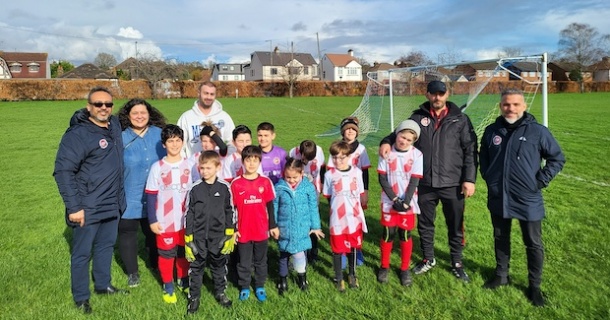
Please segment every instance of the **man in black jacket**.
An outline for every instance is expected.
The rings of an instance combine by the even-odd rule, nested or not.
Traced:
[[[424,157],[424,172],[418,188],[418,203],[421,211],[417,225],[422,253],[424,259],[414,267],[414,274],[422,274],[433,268],[436,264],[434,252],[434,239],[436,208],[440,199],[447,226],[451,260],[451,270],[456,278],[465,282],[471,281],[464,270],[462,258],[464,239],[463,225],[464,219],[465,199],[474,194],[477,169],[477,139],[469,117],[455,104],[447,100],[449,96],[446,86],[442,81],[434,80],[427,84],[426,102],[413,112],[410,118],[418,123],[421,129],[421,135],[414,146],[422,152]],[[381,141],[379,154],[385,156],[390,149],[390,145],[395,142],[395,135],[391,134]]]
[[[102,87],[95,87],[89,93],[86,109],[77,110],[70,121],[70,126],[64,134],[59,146],[55,162],[54,176],[65,205],[65,219],[68,226],[72,228],[71,283],[72,295],[77,307],[85,313],[91,313],[89,282],[89,268],[91,257],[93,261],[92,273],[95,293],[102,294],[128,293],[111,285],[111,265],[114,245],[117,237],[119,217],[126,207],[123,185],[123,154],[122,133],[118,118],[112,116],[113,99],[109,89]]]

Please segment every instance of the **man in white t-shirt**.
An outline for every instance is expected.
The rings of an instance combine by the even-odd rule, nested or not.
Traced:
[[[202,150],[200,140],[200,132],[202,122],[209,121],[219,129],[223,140],[227,145],[231,144],[232,136],[232,132],[235,127],[234,123],[229,114],[224,111],[221,103],[216,100],[216,93],[217,89],[215,84],[207,80],[201,84],[198,89],[199,95],[192,108],[182,114],[178,120],[177,124],[184,132],[184,142],[183,155],[189,157],[193,154]]]

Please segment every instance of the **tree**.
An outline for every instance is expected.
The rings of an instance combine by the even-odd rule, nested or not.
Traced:
[[[364,76],[366,76],[366,75],[371,68],[372,66],[365,58],[357,57],[356,56],[356,60],[362,67],[362,71]]]
[[[574,22],[570,24],[560,32],[560,39],[558,43],[559,50],[558,54],[560,55],[562,61],[567,62],[576,63],[580,72],[585,67],[595,63],[608,54],[608,45],[610,41],[610,34],[600,35],[597,29],[587,24],[582,24]]]
[[[438,64],[449,64],[456,63],[463,60],[463,57],[461,52],[455,47],[447,47],[445,52],[439,53],[438,56]]]
[[[112,67],[117,65],[117,61],[115,57],[108,53],[104,53],[102,52],[98,54],[94,60],[93,64],[103,70],[107,70],[111,68]]]
[[[501,52],[498,53],[498,58],[517,57],[521,56],[522,54],[522,49],[518,47],[512,46],[506,46],[502,48]]]
[[[424,53],[421,51],[416,50],[412,51],[406,55],[402,55],[395,63],[396,66],[401,67],[419,66],[430,65],[434,64],[432,60]]]
[[[53,61],[50,65],[51,74],[51,78],[56,78],[69,71],[75,68],[75,66],[71,63],[67,61],[63,61],[59,60],[61,61]]]

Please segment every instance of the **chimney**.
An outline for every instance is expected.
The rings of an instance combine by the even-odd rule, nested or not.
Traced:
[[[350,49],[346,52],[352,57],[353,57],[353,51],[354,50]]]
[[[279,52],[279,48],[277,46],[275,47],[273,52],[276,54]]]

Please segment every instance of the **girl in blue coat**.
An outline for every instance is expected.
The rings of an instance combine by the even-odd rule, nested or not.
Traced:
[[[277,286],[280,295],[287,291],[288,261],[291,256],[294,270],[298,272],[297,285],[302,290],[306,290],[308,286],[306,275],[306,267],[307,261],[305,251],[312,247],[310,234],[315,234],[319,239],[325,237],[321,229],[318,202],[318,194],[313,184],[307,179],[303,179],[304,173],[304,165],[301,160],[297,160],[293,158],[288,158],[283,173],[283,177],[275,186],[276,196],[274,203],[276,221],[280,231],[279,240],[279,249],[280,253],[279,268],[280,280]]]

